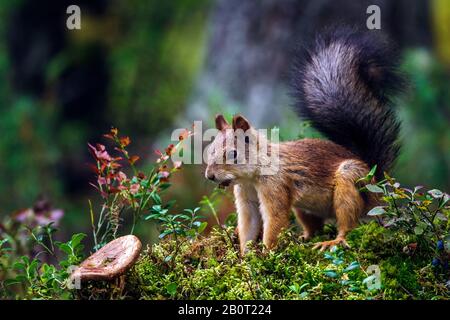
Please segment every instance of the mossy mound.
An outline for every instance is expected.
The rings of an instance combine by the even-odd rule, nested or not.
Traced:
[[[245,258],[240,258],[237,249],[237,240],[230,227],[228,230],[214,230],[206,237],[177,244],[172,238],[148,248],[126,278],[122,297],[150,299],[449,299],[448,271],[441,267],[432,266],[433,251],[414,243],[414,238],[400,233],[393,234],[373,221],[354,229],[347,238],[351,249],[337,249],[331,252],[319,252],[311,249],[314,242],[328,238],[333,235],[317,237],[312,242],[302,242],[297,232],[289,230],[280,237],[278,248],[271,253],[262,253],[260,246],[254,245]]]

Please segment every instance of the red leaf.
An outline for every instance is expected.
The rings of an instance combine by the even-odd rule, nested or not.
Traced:
[[[172,153],[174,149],[174,145],[172,144],[170,144],[165,150],[166,154],[170,156]]]
[[[127,179],[127,178],[126,174],[121,171],[119,171],[116,175],[116,179],[120,182],[126,181]]]
[[[170,173],[166,171],[160,171],[158,174],[158,176],[161,182],[168,182],[169,180]]]
[[[108,193],[114,193],[112,194],[116,193],[119,193],[120,191],[120,189],[116,187],[113,187],[111,186],[108,191],[110,192]]]
[[[97,151],[98,151],[102,152],[106,150],[106,147],[104,145],[97,143],[96,146]]]
[[[138,184],[132,184],[130,187],[130,192],[131,194],[135,194],[138,193],[139,189],[140,189],[140,185]]]
[[[96,160],[105,161],[110,161],[112,160],[107,151],[106,150],[105,146],[101,144],[96,144],[96,146],[95,147],[88,143],[88,147],[90,151]]]
[[[142,180],[146,178],[145,174],[143,172],[139,172],[138,174],[138,178],[140,178]]]
[[[116,162],[112,162],[111,161],[110,166],[112,169],[117,169],[122,167],[122,165]]]
[[[100,171],[101,173],[104,172],[107,166],[107,164],[105,163],[101,163]]]
[[[185,139],[189,136],[190,133],[189,130],[185,129],[179,136],[179,141],[181,141]]]
[[[131,142],[130,138],[127,136],[120,138],[120,143],[122,147],[124,147],[128,146]]]
[[[104,185],[108,183],[109,183],[109,179],[107,179],[103,177],[99,177],[98,180],[97,179],[99,185]]]
[[[140,159],[140,157],[136,155],[132,156],[131,156],[129,160],[130,164],[133,165],[134,165],[134,163]]]

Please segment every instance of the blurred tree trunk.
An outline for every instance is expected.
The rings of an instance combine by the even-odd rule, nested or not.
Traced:
[[[365,11],[369,5],[376,4],[381,8],[382,31],[387,32],[401,47],[421,45],[429,46],[431,42],[428,1],[424,0],[409,1],[367,0],[358,1],[350,0],[305,0],[301,1],[289,0],[221,0],[216,2],[210,21],[210,33],[206,63],[198,81],[197,87],[188,111],[188,119],[211,119],[209,112],[223,112],[225,108],[230,112],[241,112],[250,118],[255,125],[273,125],[280,119],[283,108],[290,104],[287,85],[294,49],[325,26],[341,23],[365,27],[368,16]]]

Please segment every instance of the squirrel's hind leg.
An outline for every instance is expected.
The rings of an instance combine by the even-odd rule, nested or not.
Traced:
[[[337,222],[338,235],[334,240],[317,243],[313,248],[319,248],[323,251],[336,245],[342,244],[347,247],[349,246],[346,240],[346,234],[358,225],[359,219],[363,212],[365,207],[364,201],[355,183],[358,179],[366,174],[368,170],[365,164],[356,160],[348,160],[341,163],[335,175],[335,186],[333,196],[333,208]]]

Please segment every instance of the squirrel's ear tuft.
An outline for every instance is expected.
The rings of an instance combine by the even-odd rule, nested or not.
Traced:
[[[217,114],[215,118],[215,122],[216,128],[217,129],[221,131],[227,128],[229,128],[229,125],[227,121],[222,114]]]
[[[240,115],[235,115],[233,118],[233,123],[232,125],[234,130],[241,129],[245,132],[246,131],[249,129],[250,129],[250,125],[247,119],[244,117]]]

